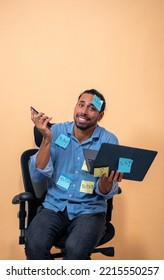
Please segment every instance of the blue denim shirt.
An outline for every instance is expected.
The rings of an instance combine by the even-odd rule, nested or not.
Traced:
[[[33,182],[38,183],[47,176],[48,180],[48,187],[45,199],[43,203],[44,207],[56,211],[63,211],[67,207],[68,216],[71,220],[81,214],[97,213],[106,211],[107,205],[106,200],[110,198],[115,194],[118,193],[118,183],[113,183],[112,189],[108,194],[104,195],[100,192],[98,185],[98,177],[95,177],[84,170],[84,160],[83,148],[98,150],[103,142],[107,143],[118,144],[117,137],[112,133],[97,125],[91,137],[84,142],[80,143],[74,136],[73,132],[74,122],[66,122],[53,125],[51,128],[53,135],[51,147],[51,154],[49,162],[43,170],[36,168],[36,154],[30,158],[30,173]],[[64,142],[56,141],[61,134],[64,135]],[[92,191],[87,191],[87,185],[91,186]],[[66,141],[66,147],[62,148],[62,144]],[[83,188],[84,185],[86,188]]]

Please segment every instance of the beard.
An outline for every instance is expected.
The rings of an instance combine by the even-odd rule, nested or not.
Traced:
[[[85,125],[85,126],[80,124],[75,121],[75,124],[77,128],[84,131],[85,130],[89,129],[89,128],[93,126],[91,125]]]

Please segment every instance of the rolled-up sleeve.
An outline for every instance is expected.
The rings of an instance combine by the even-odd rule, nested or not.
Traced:
[[[31,156],[29,164],[29,170],[31,178],[34,183],[39,183],[46,177],[51,178],[53,173],[53,164],[51,158],[50,159],[47,165],[43,170],[36,167],[36,158],[37,154],[36,154],[32,156]]]
[[[103,196],[105,199],[110,199],[111,198],[116,194],[118,194],[118,182],[113,182],[112,188],[111,188],[110,192],[106,194],[102,194],[99,188],[98,183],[100,181],[97,181],[96,186],[95,192],[99,195]]]

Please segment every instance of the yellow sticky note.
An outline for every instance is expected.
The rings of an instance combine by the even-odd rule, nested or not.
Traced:
[[[108,176],[109,171],[109,167],[101,167],[97,168],[94,168],[94,177],[101,177],[104,173]]]
[[[88,171],[88,168],[87,167],[85,159],[82,166],[82,170],[85,171],[89,172]]]
[[[94,186],[94,182],[90,181],[81,180],[83,181],[81,181],[80,192],[81,192],[89,194],[92,194],[93,192]]]

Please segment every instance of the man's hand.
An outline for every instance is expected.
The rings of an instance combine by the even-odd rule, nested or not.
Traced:
[[[41,113],[35,114],[32,110],[31,114],[31,118],[33,122],[37,128],[41,133],[43,136],[43,140],[40,147],[39,151],[36,158],[36,167],[43,170],[45,168],[49,161],[50,157],[50,149],[52,138],[52,133],[50,129],[47,125],[47,123],[53,118],[50,118],[43,113],[39,112]]]
[[[31,119],[37,128],[41,133],[43,136],[43,138],[48,140],[51,141],[52,137],[52,133],[50,129],[47,125],[48,123],[52,118],[50,118],[43,113],[41,113],[41,112],[36,115],[32,110],[31,112]]]
[[[123,177],[123,173],[121,173],[117,171],[111,171],[109,176],[107,178],[106,174],[104,174],[100,177],[99,182],[99,188],[101,192],[101,193],[105,194],[109,193],[112,187],[113,182],[121,182]]]

